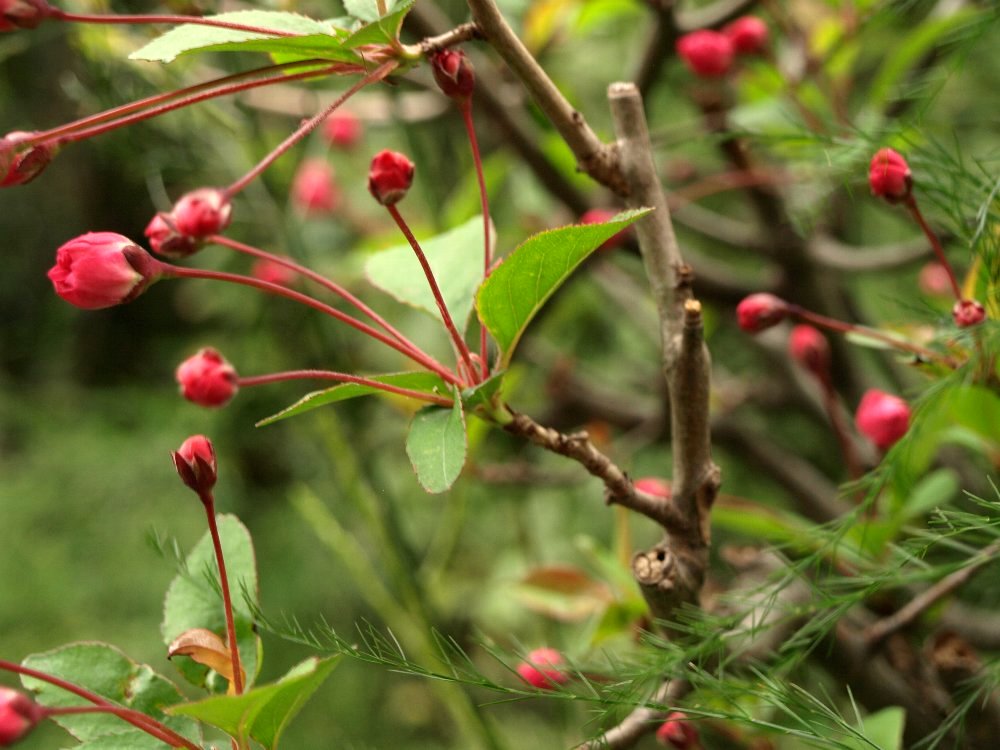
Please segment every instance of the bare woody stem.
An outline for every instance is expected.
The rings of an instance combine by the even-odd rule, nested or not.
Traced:
[[[99,707],[108,708],[119,708],[114,703],[95,693],[77,685],[47,673],[4,660],[0,660],[0,669],[34,678],[60,688],[76,695]],[[119,717],[141,730],[158,738],[173,747],[182,747],[188,750],[201,750],[198,746],[151,717],[136,711],[127,710],[128,714],[123,714]]]
[[[908,195],[904,201],[905,206],[918,224],[930,243],[938,260],[945,269],[957,301],[961,301],[963,298],[961,289],[952,267],[944,253],[940,240],[935,232],[926,221],[913,195]]]
[[[272,37],[292,37],[301,35],[294,32],[285,31],[223,21],[207,17],[175,15],[80,14],[67,12],[50,6],[47,16],[62,21],[101,24],[186,24],[201,25],[257,34]]]
[[[241,387],[247,387],[284,381],[309,379],[322,380],[332,380],[344,383],[351,383],[367,386],[378,390],[424,401],[442,406],[451,407],[454,400],[442,396],[438,396],[426,392],[401,387],[377,381],[370,378],[332,371],[316,370],[295,370],[256,376],[238,377],[237,384]]]
[[[394,204],[388,204],[386,208],[405,237],[413,250],[422,268],[431,290],[443,322],[460,357],[464,363],[471,377],[475,378],[477,370],[472,360],[471,353],[466,343],[457,329],[444,300],[434,274],[426,257],[414,235]]]

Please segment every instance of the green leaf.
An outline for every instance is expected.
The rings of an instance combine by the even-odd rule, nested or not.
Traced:
[[[488,411],[493,408],[496,396],[499,392],[503,383],[505,370],[493,375],[485,381],[475,386],[466,389],[461,392],[461,398],[466,411],[471,412],[479,408],[483,408]]]
[[[864,717],[860,730],[868,742],[855,738],[847,738],[844,746],[858,750],[870,750],[874,747],[884,750],[900,750],[903,746],[903,732],[905,725],[905,712],[903,708],[893,706]]]
[[[570,226],[548,231],[532,236],[510,254],[480,287],[476,303],[480,319],[494,337],[502,353],[501,365],[505,366],[509,363],[518,342],[534,316],[584,259],[609,238],[646,214],[653,209],[641,209],[620,213],[607,223]]]
[[[378,10],[378,0],[343,0],[344,9],[350,15],[363,21],[370,23],[376,21],[380,18]],[[413,3],[413,0],[384,0],[387,12],[386,19],[396,11],[404,7],[408,10]]]
[[[191,717],[212,725],[243,741],[252,738],[270,750],[277,747],[283,731],[305,703],[327,678],[337,664],[339,655],[321,660],[313,657],[297,665],[276,683],[257,687],[241,695],[224,695],[214,696],[195,702],[173,706],[168,711],[174,715]]]
[[[412,420],[406,442],[406,450],[421,485],[430,493],[444,492],[456,481],[464,466],[467,449],[465,427],[461,399],[456,397],[452,408],[432,406],[419,410]]]
[[[460,226],[420,243],[434,274],[446,305],[459,331],[464,332],[472,309],[475,292],[483,277],[483,226],[480,214]],[[409,244],[403,244],[375,254],[366,262],[365,271],[370,283],[401,301],[440,319],[440,313],[422,268]]]
[[[26,666],[63,679],[85,688],[115,703],[147,714],[195,742],[201,741],[200,727],[189,718],[165,716],[163,708],[183,700],[183,696],[169,680],[153,671],[149,666],[137,664],[115,647],[101,643],[91,642],[71,644],[47,652],[30,655],[22,662]],[[162,750],[163,743],[138,730],[117,717],[106,714],[82,714],[56,717],[55,721],[90,748],[125,750]],[[57,707],[91,705],[90,701],[40,680],[23,675],[22,680],[24,687],[37,693],[39,703]]]
[[[223,603],[218,583],[218,571],[211,536],[207,531],[185,559],[185,570],[173,579],[166,594],[161,632],[165,644],[169,646],[180,634],[194,628],[206,628],[226,639],[226,629]],[[258,582],[254,549],[249,531],[234,515],[218,515],[217,520],[233,602],[233,611],[238,647],[248,686],[252,685],[259,670],[260,641],[253,629],[253,616],[246,600],[248,595],[256,606],[258,599]],[[175,663],[186,679],[199,686],[205,683],[207,669],[180,656]]]
[[[275,414],[257,422],[256,427],[265,426],[284,419],[304,413],[325,405],[359,397],[375,394],[390,395],[383,391],[372,386],[350,383],[345,383],[324,390],[311,392],[292,405]],[[372,380],[408,389],[439,395],[447,395],[448,388],[444,381],[437,375],[427,372],[405,372],[400,373],[371,376]]]
[[[392,12],[381,19],[372,19],[372,22],[359,29],[345,40],[343,47],[347,49],[355,49],[359,46],[373,44],[390,44],[398,40],[403,21],[416,0],[406,0],[396,3]]]
[[[129,59],[169,63],[184,53],[207,51],[247,51],[291,54],[301,58],[319,57],[323,59],[345,61],[360,61],[357,54],[342,48],[342,42],[349,36],[346,31],[299,14],[273,11],[245,10],[210,16],[215,19],[244,25],[295,33],[295,37],[277,37],[264,34],[201,25],[183,24],[166,32],[130,55]]]

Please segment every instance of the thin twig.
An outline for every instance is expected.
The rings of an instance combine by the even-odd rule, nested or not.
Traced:
[[[593,739],[578,746],[575,750],[624,750],[632,747],[647,734],[656,730],[659,722],[666,718],[668,712],[662,709],[648,706],[640,706],[632,711],[619,724]],[[672,679],[664,683],[651,698],[649,703],[660,706],[671,706],[682,698],[692,689],[688,681],[680,679]]]

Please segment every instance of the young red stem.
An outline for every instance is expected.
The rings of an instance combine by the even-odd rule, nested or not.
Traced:
[[[472,101],[470,96],[458,104],[470,142],[480,195],[484,229],[484,280],[489,276],[492,264],[492,250],[490,234],[490,216],[487,190],[484,177],[481,157],[472,117]],[[485,326],[480,325],[480,351],[481,377],[484,381],[489,375],[487,332]]]
[[[237,380],[238,386],[245,387],[292,380],[309,379],[331,380],[368,386],[379,390],[425,401],[439,405],[449,407],[453,405],[452,399],[424,392],[396,386],[360,376],[332,371],[316,370],[296,370],[255,376],[241,377]]]
[[[46,682],[76,695],[98,706],[114,708],[117,707],[105,698],[73,683],[37,670],[4,660],[0,660],[0,669],[34,678]],[[189,750],[200,750],[198,746],[154,719],[138,712],[128,716],[122,715],[121,718],[136,727],[168,743],[173,747],[183,747]]]
[[[952,267],[945,255],[939,239],[937,235],[926,222],[913,196],[909,194],[903,202],[928,239],[940,263],[946,270],[957,301],[963,300],[961,289],[958,283]]]
[[[239,284],[259,289],[272,294],[290,299],[322,312],[350,326],[390,347],[439,375],[447,382],[462,387],[466,386],[456,375],[421,350],[408,348],[374,328],[336,309],[309,296],[280,285],[246,276],[224,272],[175,266],[157,261],[160,273],[168,277],[215,280]]]
[[[222,245],[254,257],[265,259],[290,269],[311,280],[345,300],[380,326],[401,344],[415,352],[421,351],[417,346],[383,318],[363,302],[337,283],[299,264],[287,257],[273,254],[258,248],[244,244],[221,235],[213,235],[206,238],[207,242]]]
[[[381,80],[390,74],[400,64],[395,60],[388,60],[353,85],[330,105],[316,115],[306,120],[290,135],[259,163],[225,190],[226,196],[231,197],[243,189],[275,161],[314,129],[325,119],[355,93],[366,86]]]
[[[458,352],[468,371],[475,381],[477,370],[473,363],[471,354],[466,343],[458,331],[448,310],[432,270],[418,242],[394,204],[388,204],[386,208],[411,246],[423,270],[446,328],[451,337]]]
[[[218,531],[214,505],[214,498],[210,490],[206,490],[198,493],[205,509],[218,567],[226,622],[228,645],[231,655],[233,674],[233,687],[235,694],[239,695],[243,693],[243,674],[236,635],[231,596],[220,537]]]
[[[56,707],[42,706],[43,717],[48,718],[69,715],[104,713],[113,715],[125,721],[130,723],[172,747],[180,747],[197,748],[197,746],[187,742],[178,745],[179,739],[184,739],[164,725],[147,715],[135,710],[113,705],[88,706]]]
[[[176,15],[139,15],[117,14],[82,14],[67,12],[51,6],[48,17],[58,20],[85,23],[108,24],[188,24],[208,26],[258,34],[274,37],[286,37],[301,36],[297,33],[218,20],[207,17]]]

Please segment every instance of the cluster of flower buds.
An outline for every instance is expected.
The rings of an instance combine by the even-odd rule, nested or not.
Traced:
[[[18,691],[4,687],[0,687],[0,747],[11,747],[30,733],[44,717],[44,710],[26,695]]]
[[[126,303],[137,297],[159,277],[159,263],[143,249],[124,236],[109,232],[87,233],[68,242],[58,248],[55,265],[47,272],[57,294],[66,301],[82,309],[100,309]]]
[[[527,655],[527,659],[516,667],[516,671],[520,678],[533,687],[540,689],[552,689],[569,681],[569,676],[563,670],[565,663],[563,656],[558,650],[551,648],[541,648],[532,651]]]
[[[388,150],[384,150],[375,155],[371,163],[368,182],[368,188],[373,197],[382,205],[390,206],[400,201],[406,195],[412,183],[414,177],[415,165],[408,157],[401,153]]]
[[[169,258],[183,258],[197,251],[206,237],[223,231],[231,222],[232,208],[229,196],[224,190],[216,188],[200,188],[184,195],[175,204],[170,212],[157,214],[146,227],[145,233],[154,252]]]
[[[855,422],[859,432],[866,436],[882,451],[888,450],[905,435],[909,428],[911,416],[911,410],[908,404],[900,398],[876,389],[870,389],[863,396],[856,411]]]
[[[680,750],[694,750],[700,747],[699,733],[691,720],[683,712],[671,712],[656,731],[656,739],[660,744]]]
[[[748,55],[760,54],[766,49],[769,39],[769,31],[766,23],[754,16],[744,16],[734,21],[719,31],[703,29],[688,33],[680,37],[676,44],[677,53],[688,68],[696,75],[709,78],[725,76],[730,70],[737,54]]]
[[[177,367],[175,375],[181,393],[184,398],[198,405],[211,408],[223,406],[235,396],[239,388],[238,375],[234,367],[215,349],[206,346],[184,361]]]

